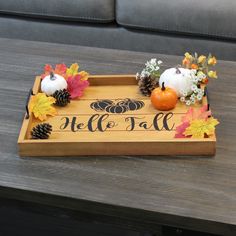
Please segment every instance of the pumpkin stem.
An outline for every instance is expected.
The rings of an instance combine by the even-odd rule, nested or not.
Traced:
[[[164,82],[162,82],[162,85],[161,90],[164,91],[166,89],[164,85]]]
[[[55,77],[53,72],[50,72],[50,78],[51,80],[55,80]]]
[[[178,67],[174,68],[176,69],[176,74],[181,74],[181,72],[179,68]]]

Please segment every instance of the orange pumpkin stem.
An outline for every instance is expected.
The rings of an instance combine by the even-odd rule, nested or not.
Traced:
[[[164,82],[162,82],[162,85],[161,90],[164,91],[166,89],[164,85]]]

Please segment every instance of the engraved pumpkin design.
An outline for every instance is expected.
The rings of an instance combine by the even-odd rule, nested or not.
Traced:
[[[127,98],[123,100],[120,100],[117,102],[107,99],[101,100],[99,100],[90,104],[90,106],[93,110],[98,111],[104,111],[109,113],[118,114],[124,113],[128,111],[134,111],[140,109],[145,105],[143,101],[140,101],[132,99]]]
[[[113,104],[106,107],[105,111],[109,113],[123,113],[127,111],[128,109],[128,107],[124,104],[117,104],[113,103]]]
[[[108,99],[103,99],[105,100],[99,100],[96,102],[91,103],[90,107],[96,111],[102,111],[108,106],[114,103],[112,101]]]
[[[118,105],[120,104],[128,106],[128,109],[131,111],[137,110],[142,108],[144,106],[144,102],[142,101],[135,100],[127,98],[127,99],[124,100],[117,103]]]

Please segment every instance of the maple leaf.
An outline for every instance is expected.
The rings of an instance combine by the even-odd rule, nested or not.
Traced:
[[[56,115],[56,109],[51,105],[55,103],[55,98],[51,97],[47,97],[46,94],[42,93],[38,93],[37,95],[32,96],[32,97],[29,104],[29,111],[33,113],[35,117],[42,121],[46,120],[47,119],[47,115],[51,115],[52,116]]]
[[[51,65],[50,64],[46,64],[44,67],[44,71],[46,72],[50,72],[54,70],[53,69]]]
[[[50,75],[51,72],[53,72],[53,73],[61,75],[63,77],[65,77],[65,75],[67,68],[65,64],[58,64],[54,67],[56,68],[54,70],[53,68],[50,64],[46,64],[44,67],[44,72],[41,76],[42,80],[43,79],[47,76]]]
[[[186,138],[188,137],[184,135],[184,133],[187,127],[189,127],[190,123],[188,122],[183,122],[183,123],[176,127],[176,131],[175,138]]]
[[[83,80],[81,79],[81,75],[78,74],[74,76],[69,76],[67,80],[68,87],[67,88],[67,89],[70,94],[72,99],[74,99],[82,96],[83,94],[84,89],[89,86],[89,82],[87,80]]]
[[[81,75],[81,80],[88,80],[88,78],[89,74],[85,71],[81,71],[80,73],[79,71],[79,75]]]
[[[49,64],[45,64],[44,68],[44,72],[41,76],[42,79],[46,77],[46,76],[50,74],[50,72],[54,71],[53,70],[52,66]]]
[[[187,127],[184,133],[184,135],[190,135],[194,138],[204,138],[205,135],[209,136],[214,134],[215,128],[216,125],[219,124],[218,120],[212,117],[211,117],[206,120],[204,119],[199,119],[191,121],[189,127]]]
[[[201,120],[201,119],[206,121],[211,115],[211,111],[208,110],[208,106],[206,105],[205,105],[198,109],[196,109],[192,108],[192,107],[188,109],[187,113],[181,118],[182,123],[178,126],[176,127],[176,131],[175,138],[186,138],[192,136],[190,135],[185,135],[185,130],[189,127],[191,122],[195,120]]]
[[[187,112],[182,118],[182,122],[190,122],[197,119],[205,119],[203,120],[209,119],[207,118],[211,116],[211,111],[208,110],[208,106],[206,105],[205,105],[198,109],[195,109],[191,107]]]
[[[78,74],[78,71],[79,67],[78,63],[76,63],[72,64],[69,68],[67,68],[66,72],[66,76],[69,77],[70,76],[74,76]]]
[[[63,75],[61,76],[65,75],[65,74],[67,70],[67,66],[64,64],[57,64],[55,67],[54,73],[56,74]]]

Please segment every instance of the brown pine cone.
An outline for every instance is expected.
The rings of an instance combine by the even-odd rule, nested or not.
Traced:
[[[32,139],[48,139],[50,134],[51,134],[52,128],[52,126],[48,123],[41,123],[43,124],[39,124],[32,129],[31,131],[31,135]]]
[[[70,93],[65,89],[61,90],[54,91],[56,92],[52,95],[56,100],[55,105],[60,106],[66,106],[69,102],[70,104],[71,96],[70,98]]]
[[[151,76],[144,74],[146,75],[142,75],[136,78],[138,79],[138,84],[140,92],[145,96],[150,96],[152,91],[154,90],[157,85],[157,83],[155,79],[151,78]]]

